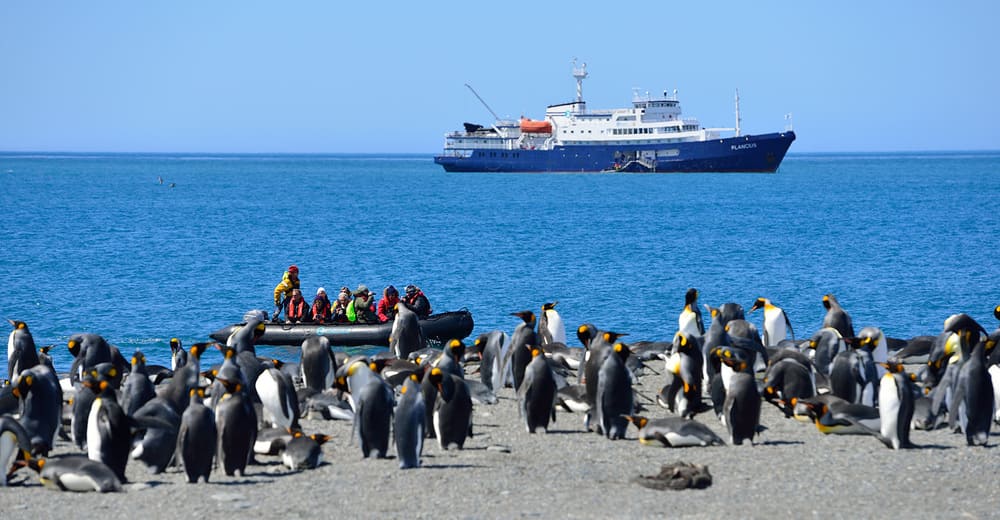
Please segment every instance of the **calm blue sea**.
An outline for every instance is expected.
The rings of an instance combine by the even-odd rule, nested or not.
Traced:
[[[895,338],[938,333],[947,315],[967,311],[991,331],[998,325],[991,312],[1000,301],[1000,152],[952,154],[790,155],[777,174],[445,174],[426,156],[0,154],[0,317],[27,321],[38,345],[55,343],[57,369],[68,369],[67,336],[80,331],[100,333],[128,354],[140,347],[153,363],[168,364],[171,336],[191,344],[256,308],[271,310],[272,290],[290,262],[300,266],[304,294],[364,283],[378,292],[387,284],[422,286],[437,311],[469,308],[477,322],[473,335],[498,328],[511,332],[519,320],[509,314],[555,300],[570,332],[583,322],[630,334],[630,340],[671,338],[687,287],[698,287],[703,303],[739,302],[746,308],[761,295],[786,308],[798,336],[808,336],[822,324],[822,294],[834,293],[859,327],[876,325]],[[297,360],[294,348],[271,353]]]

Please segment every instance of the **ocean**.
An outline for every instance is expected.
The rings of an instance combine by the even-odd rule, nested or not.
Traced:
[[[300,266],[303,292],[310,301],[320,285],[333,295],[339,287],[366,284],[379,294],[387,284],[421,286],[436,311],[469,308],[476,322],[473,336],[499,328],[511,333],[520,320],[510,314],[556,300],[570,335],[582,322],[629,334],[627,341],[671,339],[687,288],[698,287],[703,304],[737,302],[748,310],[756,297],[766,297],[785,309],[799,338],[808,337],[822,325],[822,295],[832,292],[852,317],[856,328],[878,325],[892,338],[939,333],[947,316],[966,311],[991,331],[998,326],[992,310],[1000,303],[1000,216],[1000,153],[796,154],[792,151],[776,174],[447,174],[422,155],[247,155],[3,153],[0,162],[0,317],[26,321],[38,345],[52,345],[57,370],[68,370],[67,338],[77,332],[98,332],[128,355],[141,348],[151,363],[169,364],[169,339],[176,336],[189,346],[253,309],[272,310],[272,290],[289,264]],[[297,361],[297,348],[269,348],[261,353]],[[747,317],[760,326],[760,311]]]

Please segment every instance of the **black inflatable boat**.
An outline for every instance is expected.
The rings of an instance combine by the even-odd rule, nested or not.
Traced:
[[[256,342],[256,344],[298,346],[307,338],[313,336],[326,336],[334,346],[362,346],[366,345],[387,346],[392,327],[392,322],[373,324],[325,324],[305,323],[293,324],[265,322],[265,333]],[[468,310],[463,310],[434,314],[418,322],[428,340],[443,342],[452,339],[463,339],[470,335],[474,326],[472,315]],[[212,333],[210,337],[224,344],[230,335],[246,322],[227,326]]]

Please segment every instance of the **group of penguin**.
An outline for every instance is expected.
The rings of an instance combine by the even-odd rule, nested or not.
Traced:
[[[278,455],[286,467],[297,471],[318,467],[328,435],[304,433],[299,422],[302,417],[352,421],[353,440],[364,457],[387,458],[391,437],[400,469],[420,467],[424,440],[433,437],[441,449],[462,448],[473,432],[473,405],[496,405],[500,389],[513,387],[523,428],[529,433],[549,430],[558,410],[583,414],[583,427],[613,440],[627,438],[628,423],[636,425],[640,443],[661,446],[706,446],[752,442],[760,430],[761,403],[773,404],[788,417],[813,423],[820,432],[874,435],[892,449],[911,448],[910,428],[931,429],[944,426],[965,434],[969,445],[986,445],[1000,388],[999,330],[990,333],[966,313],[948,317],[939,336],[923,336],[904,341],[887,338],[878,327],[865,327],[856,335],[850,317],[832,294],[822,297],[827,311],[822,328],[807,340],[797,340],[785,311],[762,297],[748,311],[763,310],[763,333],[747,320],[742,306],[733,302],[710,308],[710,326],[705,329],[695,288],[688,290],[672,341],[621,342],[627,334],[582,324],[575,333],[583,348],[568,347],[565,326],[553,303],[545,303],[539,316],[529,309],[511,314],[521,319],[511,335],[498,329],[478,336],[470,348],[456,338],[435,349],[427,344],[416,317],[403,308],[394,323],[387,352],[350,356],[334,350],[324,336],[305,339],[298,364],[258,357],[254,346],[264,329],[264,316],[248,313],[245,324],[222,343],[199,343],[185,349],[173,338],[171,367],[147,365],[140,350],[127,361],[118,349],[96,333],[72,335],[66,344],[74,359],[68,373],[60,378],[45,347],[37,348],[26,323],[14,320],[8,340],[8,380],[0,389],[0,484],[6,485],[19,468],[35,469],[43,486],[72,491],[114,491],[122,489],[129,460],[141,461],[154,473],[181,466],[189,482],[208,481],[213,470],[222,469],[227,476],[242,475],[257,456]],[[654,399],[633,389],[639,377],[663,362],[665,383]],[[59,438],[67,440],[86,454],[46,458]],[[694,416],[713,412],[729,433],[725,441]],[[222,351],[222,363],[203,368],[200,357],[210,347]],[[639,414],[654,403],[671,410],[669,417],[651,418]]]

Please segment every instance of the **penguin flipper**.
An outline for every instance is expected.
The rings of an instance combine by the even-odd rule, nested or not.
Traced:
[[[791,323],[788,317],[786,312],[782,311],[783,316],[788,330],[791,334],[791,338],[794,343],[795,340],[795,334]]]

